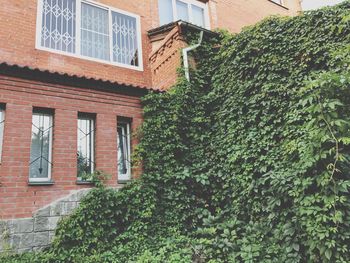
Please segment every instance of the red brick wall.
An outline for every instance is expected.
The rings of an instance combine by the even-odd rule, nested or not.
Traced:
[[[136,1],[114,0],[107,0],[97,1],[109,6],[128,11],[141,16],[142,45],[143,57],[144,71],[139,71],[92,61],[72,57],[35,49],[37,8],[37,0],[0,0],[0,61],[4,61],[15,64],[23,65],[56,71],[79,75],[84,75],[90,77],[99,78],[128,83],[136,85],[151,87],[151,79],[150,70],[148,66],[148,57],[150,50],[150,45],[147,39],[147,31],[152,27],[151,22],[155,17],[151,15],[151,7],[157,2],[154,0],[140,0]]]
[[[0,165],[0,219],[28,217],[36,210],[76,189],[87,187],[76,184],[76,158],[77,116],[78,112],[87,112],[96,113],[96,168],[112,175],[109,184],[117,187],[116,115],[133,118],[133,131],[142,123],[142,111],[139,97],[130,96],[88,89],[43,83],[0,75],[0,103],[6,103],[6,114],[2,161]],[[37,0],[0,0],[0,61],[54,71],[138,85],[166,89],[176,81],[176,68],[180,65],[181,49],[185,44],[179,35],[175,34],[165,42],[161,49],[153,50],[146,31],[159,26],[157,0],[103,0],[97,1],[110,6],[132,12],[141,16],[142,45],[144,72],[52,53],[35,49],[37,5]],[[32,106],[55,109],[54,122],[53,161],[52,179],[56,182],[53,186],[28,186],[29,161],[30,155]],[[299,0],[284,0],[289,10],[265,0],[209,0],[211,23],[211,28],[224,28],[237,32],[244,26],[253,24],[266,16],[275,14],[294,15],[299,8]],[[141,170],[134,170],[134,176],[138,174]],[[138,143],[133,139],[133,144]]]
[[[297,14],[301,9],[299,0],[284,0],[284,4],[285,8],[268,0],[210,0],[209,4],[211,20],[211,28],[224,28],[234,32],[239,32],[243,27],[255,24],[264,18],[273,15],[291,16]]]
[[[95,153],[96,169],[104,171],[112,176],[108,184],[112,186],[117,186],[117,133],[116,128],[117,116],[132,118],[132,130],[135,131],[142,121],[142,112],[139,98],[130,96],[58,85],[37,82],[0,75],[0,103],[6,103],[6,109],[2,160],[0,166],[0,219],[28,217],[36,210],[69,193],[69,191],[85,187],[76,184],[77,174],[77,162],[76,158],[77,144],[77,122],[78,112],[96,113],[96,124]],[[53,160],[52,178],[56,183],[52,186],[29,186],[28,182],[31,138],[32,114],[33,107],[41,107],[54,109],[53,152],[52,162]],[[137,176],[139,171],[135,169],[132,176]],[[133,138],[133,145],[138,142]]]
[[[142,44],[144,71],[142,72],[125,68],[101,63],[48,52],[35,49],[37,5],[37,0],[0,0],[0,61],[6,61],[6,62],[73,74],[122,82],[138,85],[152,87],[152,82],[151,69],[149,61],[149,57],[152,51],[147,35],[146,31],[159,26],[158,13],[158,0],[137,0],[133,1],[119,0],[101,0],[97,1],[103,4],[131,12],[141,16]],[[286,6],[291,8],[288,10],[266,0],[209,0],[211,23],[211,28],[224,28],[237,32],[244,26],[253,24],[265,17],[274,14],[293,15],[299,7],[299,0],[285,0]]]

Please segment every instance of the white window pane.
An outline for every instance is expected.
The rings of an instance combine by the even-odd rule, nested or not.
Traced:
[[[158,0],[159,15],[160,25],[168,24],[169,23],[173,22],[174,18],[173,17],[173,13],[172,0]]]
[[[75,40],[76,34],[75,30],[76,20],[76,0],[43,0],[42,13],[42,20],[41,37],[40,41],[42,46],[45,47],[57,50],[73,53],[75,52]]]
[[[33,113],[32,122],[32,137],[31,142],[30,165],[30,179],[40,179],[47,180],[50,176],[51,156],[52,130],[52,115],[44,113]]]
[[[204,9],[194,5],[192,5],[192,23],[199,26],[203,27],[205,26]]]
[[[4,118],[5,113],[3,109],[1,107],[0,110],[0,160],[1,162],[2,152],[3,138],[4,126],[5,116]]]
[[[139,57],[138,46],[136,18],[119,13],[115,12],[112,12],[112,21],[113,43],[113,61],[116,62],[128,65],[139,66],[138,55]]]
[[[188,4],[185,3],[181,1],[177,0],[176,2],[177,14],[177,19],[180,20],[187,21],[188,23],[189,19],[188,8]]]
[[[130,168],[131,170],[130,161],[130,124],[128,123],[119,123],[117,128],[118,134],[118,179],[121,180],[127,180],[131,179],[131,173]]]
[[[79,117],[78,120],[77,143],[77,161],[78,177],[80,178],[88,174],[93,173],[94,169],[94,119],[87,117]]]
[[[82,3],[81,10],[81,54],[86,56],[103,60],[110,60],[109,37],[109,32],[108,11],[104,9],[93,6],[88,4]]]

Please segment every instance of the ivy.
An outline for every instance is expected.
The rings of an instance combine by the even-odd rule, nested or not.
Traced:
[[[349,1],[341,5],[311,12],[292,18],[272,17],[235,35],[222,32],[219,40],[209,39],[192,54],[198,62],[196,69],[191,72],[191,84],[180,75],[178,82],[168,93],[146,95],[143,100],[145,121],[139,133],[141,141],[134,156],[143,164],[144,173],[141,179],[130,184],[118,192],[104,188],[101,184],[88,195],[74,214],[60,223],[55,240],[50,248],[42,253],[7,256],[6,262],[204,262],[212,263],[229,262],[350,262],[350,54]],[[195,40],[197,36],[188,36]]]

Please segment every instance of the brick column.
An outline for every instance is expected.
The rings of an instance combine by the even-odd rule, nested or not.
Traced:
[[[110,114],[100,113],[102,114],[97,114],[96,119],[95,144],[95,159],[96,165],[95,169],[103,172],[112,176],[108,183],[111,186],[116,186],[117,182],[117,177],[116,173],[117,167],[117,128],[116,115]]]
[[[77,111],[58,109],[55,111],[53,145],[53,161],[52,178],[57,184],[61,185],[66,189],[70,189],[75,187],[77,178],[77,118],[78,114]]]
[[[32,109],[31,105],[23,105],[8,103],[6,105],[5,122],[3,144],[2,162],[0,166],[0,181],[1,185],[0,190],[0,217],[4,216],[7,217],[21,217],[26,214],[27,216],[28,208],[34,204],[30,194],[27,191],[27,185],[29,173],[30,150],[31,142],[31,133]]]

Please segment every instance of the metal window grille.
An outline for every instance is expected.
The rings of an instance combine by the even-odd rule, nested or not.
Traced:
[[[51,179],[52,153],[53,115],[49,113],[43,112],[33,112],[32,123],[32,136],[31,143],[30,162],[30,166],[29,181],[47,181]]]
[[[128,122],[118,122],[117,133],[118,131],[118,179],[121,180],[130,180],[131,178],[131,171],[130,154],[131,144],[130,127],[130,123]]]
[[[94,147],[95,119],[91,116],[81,114],[78,118],[78,125],[77,144],[78,142],[77,149],[77,172],[79,180],[88,180],[89,175],[93,173],[95,164],[94,161]]]
[[[138,66],[138,46],[137,33],[136,18],[132,17],[116,12],[112,12],[112,20],[113,42],[113,61],[134,66]]]
[[[71,53],[75,53],[76,23],[76,0],[43,0],[42,13],[41,41],[41,45],[48,48]]]
[[[70,54],[77,57],[100,61],[117,65],[122,65],[133,68],[142,68],[140,17],[124,11],[111,8],[89,0],[39,0],[38,24],[40,28],[38,35],[37,47],[46,50],[51,50],[60,53]]]
[[[82,55],[104,60],[110,60],[109,55],[110,54],[109,47],[109,35],[108,14],[108,10],[103,9],[98,7],[83,3],[82,2],[81,11],[81,53]]]

